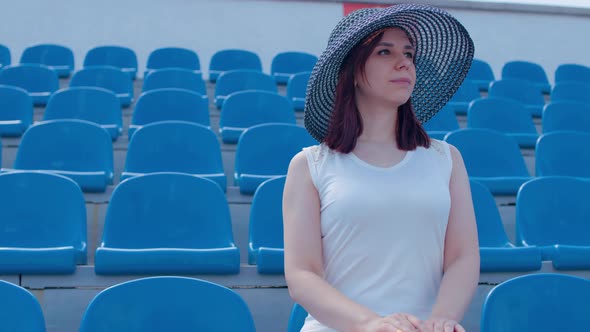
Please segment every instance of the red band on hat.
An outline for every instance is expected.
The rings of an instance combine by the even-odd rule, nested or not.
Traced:
[[[384,8],[392,5],[369,4],[365,3],[343,3],[343,15],[345,16],[352,12],[353,11],[363,8]]]

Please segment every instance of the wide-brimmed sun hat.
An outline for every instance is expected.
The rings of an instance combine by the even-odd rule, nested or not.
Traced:
[[[338,23],[330,35],[326,49],[321,55],[312,72],[307,86],[304,119],[305,127],[314,138],[321,142],[326,136],[334,107],[336,86],[342,64],[353,47],[377,30],[392,27],[398,27],[405,31],[413,42],[416,49],[415,59],[416,69],[416,83],[411,97],[416,117],[421,123],[425,123],[445,105],[458,89],[465,78],[472,62],[474,51],[473,42],[464,26],[446,11],[425,5],[409,4],[402,4],[384,8],[370,8],[357,10],[346,16]]]

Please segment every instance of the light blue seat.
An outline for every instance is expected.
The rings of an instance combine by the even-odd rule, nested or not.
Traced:
[[[81,120],[53,120],[39,123],[30,127],[23,136],[17,151],[14,168],[21,170],[42,170],[67,176],[77,182],[84,191],[92,191],[101,192],[105,191],[107,185],[112,184],[113,180],[113,150],[111,137],[107,131],[94,123]]]
[[[222,162],[221,149],[217,137],[209,128],[195,123],[180,121],[164,121],[146,125],[136,132],[130,142],[126,156],[125,168],[121,176],[121,180],[134,176],[143,175],[147,173],[164,172],[180,172],[208,178],[214,181],[225,191],[226,187],[226,179]]]
[[[83,86],[98,87],[112,91],[116,95],[120,102],[122,107],[129,107],[133,101],[133,82],[126,73],[115,67],[109,66],[89,66],[79,71],[75,72],[70,82],[70,87],[79,87]]]
[[[511,99],[521,103],[528,109],[533,116],[537,117],[541,117],[545,103],[544,98],[534,86],[531,82],[523,80],[511,79],[504,79],[499,81],[495,81],[490,84],[488,97]]]
[[[223,191],[218,184],[208,179],[183,173],[154,173],[127,179],[121,182],[114,191],[108,205],[101,245],[96,249],[95,262],[95,273],[100,274],[238,274],[240,266],[239,250],[234,243],[229,208]]]
[[[21,136],[24,132],[31,124],[33,120],[33,103],[32,99],[25,89],[6,85],[0,85],[0,136]]]
[[[45,319],[40,304],[33,294],[24,288],[5,281],[0,281],[0,320],[2,324],[1,330],[6,332],[10,331],[29,332],[45,332]]]
[[[590,133],[586,132],[571,132],[553,132],[542,135],[537,142],[535,162],[536,176],[548,176],[557,175],[582,177],[590,180]]]
[[[578,82],[566,82],[556,83],[551,92],[551,102],[577,102],[590,104],[590,80],[586,83]]]
[[[466,114],[470,103],[474,100],[478,99],[481,97],[479,89],[476,83],[469,80],[465,80],[461,85],[457,91],[450,100],[447,105],[453,108],[454,112],[457,114]]]
[[[206,99],[202,98],[202,95],[188,90],[175,88],[168,88],[152,90],[141,94],[136,103],[128,131],[130,139],[136,130],[143,126],[154,122],[176,120],[197,123],[209,127],[210,123],[208,104]]]
[[[300,332],[300,331],[304,324],[305,320],[308,315],[307,311],[300,305],[296,303],[295,303],[292,309],[289,320],[288,324],[288,328],[287,332]]]
[[[68,177],[42,172],[14,172],[0,173],[0,210],[2,214],[0,221],[0,274],[67,274],[74,273],[77,264],[87,264],[86,220],[86,210],[84,198],[79,186]]]
[[[535,247],[516,247],[511,243],[506,235],[498,209],[494,198],[489,190],[479,182],[471,180],[470,182],[472,198],[477,223],[479,244],[480,248],[480,268],[481,272],[504,272],[527,271],[539,270],[542,264],[541,257],[541,251]]]
[[[220,75],[216,83],[215,90],[215,104],[220,110],[226,98],[232,93],[247,90],[255,90],[268,91],[278,93],[276,83],[272,77],[259,71],[247,70],[235,70],[231,71],[227,71]]]
[[[292,75],[298,73],[311,71],[314,67],[317,61],[317,56],[303,52],[289,51],[291,52],[282,52],[277,54],[273,59],[271,65],[271,74],[279,84],[286,84]]]
[[[146,71],[144,74],[144,78],[153,71],[155,70],[167,68],[181,68],[189,70],[201,76],[200,60],[196,52],[190,49],[175,47],[165,47],[163,48],[159,48],[153,51],[149,54],[146,67]]]
[[[106,289],[99,293],[91,302],[85,312],[81,323],[80,332],[133,332],[178,331],[223,332],[255,332],[254,321],[247,305],[238,293],[228,288],[208,281],[190,278],[161,276],[139,279],[125,282]]]
[[[472,64],[468,73],[466,79],[471,81],[476,84],[481,91],[487,91],[490,83],[495,80],[495,77],[491,67],[486,61],[478,59],[473,59]]]
[[[253,194],[258,186],[263,182],[271,178],[282,176],[287,174],[288,166],[292,157],[306,147],[318,144],[307,132],[304,128],[291,124],[264,124],[251,127],[242,133],[236,150],[234,179],[235,185],[239,185],[241,194]]]
[[[555,82],[556,84],[564,82],[573,82],[590,83],[590,67],[578,64],[562,64],[557,67],[555,74]]]
[[[590,297],[590,280],[562,274],[548,274],[544,273],[520,276],[504,282],[492,289],[486,298],[483,307],[480,328],[481,332],[559,331],[563,330],[572,331],[585,331],[590,324],[588,301]]]
[[[41,44],[26,48],[21,56],[20,63],[43,64],[56,71],[59,77],[69,77],[74,69],[74,55],[71,49],[62,45],[50,44]]]
[[[0,70],[0,85],[9,85],[19,87],[27,91],[30,96],[32,97],[34,105],[45,105],[51,94],[59,89],[59,79],[55,71],[46,66],[38,64],[21,64],[17,65],[11,65],[4,67]]]
[[[502,133],[486,129],[477,129],[469,128],[451,132],[445,136],[445,141],[456,146],[461,153],[470,179],[478,181],[485,185],[493,194],[500,195],[512,195],[516,194],[520,186],[531,178],[526,166],[518,145],[514,139]]]
[[[590,224],[587,219],[590,214],[590,206],[587,201],[590,196],[590,181],[572,177],[547,176],[534,179],[524,184],[518,193],[516,203],[516,233],[517,243],[522,246],[536,246],[541,249],[543,260],[552,260],[555,269],[569,270],[580,269],[590,270],[590,239],[588,235],[590,231]]]
[[[429,136],[435,139],[442,140],[446,134],[452,131],[460,129],[458,121],[455,112],[452,107],[447,104],[436,114],[428,121],[424,124],[424,128]]]
[[[311,72],[301,72],[291,76],[287,84],[287,97],[292,101],[295,111],[304,111],[306,93],[308,81],[311,74]]]
[[[502,69],[502,80],[507,79],[518,79],[530,81],[539,92],[543,94],[549,94],[551,89],[545,70],[539,64],[528,61],[510,61],[505,63]]]
[[[285,183],[285,176],[267,180],[261,184],[256,191],[253,198],[250,212],[249,231],[248,263],[252,265],[257,265],[258,272],[262,274],[284,274],[284,253],[283,230],[282,203],[283,191]]]
[[[123,127],[121,106],[118,98],[112,91],[97,87],[74,87],[60,90],[53,94],[48,101],[47,106],[43,115],[43,120],[78,119],[96,123],[109,132],[113,141],[120,136]]]
[[[534,148],[538,138],[538,134],[530,112],[520,103],[509,99],[494,97],[489,98],[481,98],[472,102],[468,109],[467,124],[467,128],[480,128],[489,129],[501,132],[515,139],[521,148]]]
[[[83,67],[96,66],[111,66],[116,67],[128,74],[131,79],[135,79],[138,67],[137,57],[134,51],[126,47],[118,46],[98,46],[88,51],[84,59]]]
[[[590,132],[590,103],[562,102],[551,102],[545,106],[542,119],[542,127],[543,133],[547,133],[555,131],[571,131]]]
[[[154,70],[144,79],[142,91],[145,92],[157,89],[168,88],[180,88],[192,91],[200,94],[205,101],[208,101],[206,86],[200,74],[198,74],[190,70],[182,68],[166,68],[162,69]]]
[[[11,64],[11,56],[9,48],[5,46],[0,44],[0,69],[3,68],[3,67]]]
[[[296,124],[296,119],[291,102],[285,97],[273,92],[253,90],[247,90],[230,94],[225,101],[220,115],[219,124],[219,131],[224,143],[237,143],[239,138],[243,131],[250,127],[260,124],[267,123],[285,123]]]
[[[222,73],[231,70],[245,70],[262,71],[262,65],[259,56],[255,53],[250,51],[238,49],[228,49],[216,52],[211,58],[209,68],[209,78],[211,82],[215,82]]]

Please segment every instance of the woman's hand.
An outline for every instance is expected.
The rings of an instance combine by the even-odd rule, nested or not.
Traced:
[[[437,317],[435,318],[431,318],[422,322],[419,328],[421,332],[466,332],[464,328],[457,322],[453,320],[444,318]]]
[[[414,316],[407,314],[401,313],[397,313],[384,317],[380,317],[369,321],[362,325],[357,331],[362,332],[419,332],[418,326],[420,325],[421,321]]]

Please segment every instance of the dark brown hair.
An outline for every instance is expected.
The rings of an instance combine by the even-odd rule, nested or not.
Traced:
[[[375,32],[355,46],[349,53],[343,63],[336,88],[334,108],[332,116],[324,142],[332,149],[344,153],[350,153],[356,145],[357,139],[363,131],[362,119],[356,105],[354,79],[355,72],[365,75],[365,63],[383,36],[385,29]],[[395,131],[398,148],[407,151],[414,150],[419,146],[430,147],[430,139],[415,115],[410,98],[407,102],[399,106]]]

